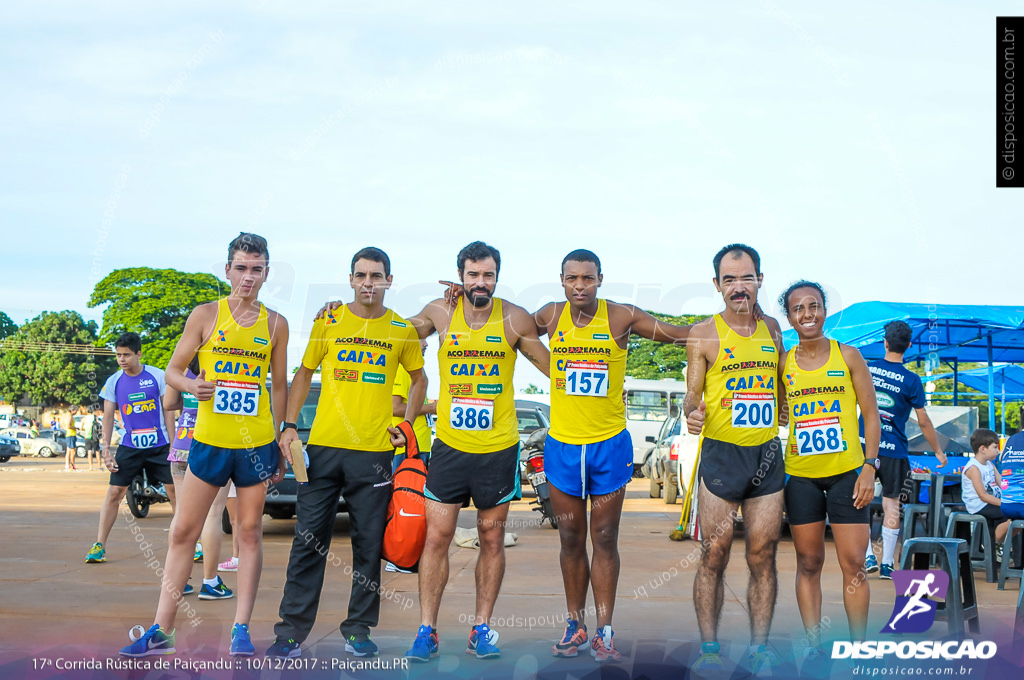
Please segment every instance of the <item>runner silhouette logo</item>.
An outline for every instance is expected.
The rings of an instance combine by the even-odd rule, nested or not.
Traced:
[[[950,579],[947,573],[941,570],[899,570],[892,573],[893,581],[897,594],[892,615],[881,632],[895,634],[922,633],[928,630],[934,622],[937,604],[933,598],[946,599]]]

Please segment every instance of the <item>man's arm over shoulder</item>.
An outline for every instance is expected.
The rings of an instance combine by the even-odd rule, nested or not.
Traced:
[[[560,311],[559,303],[552,302],[545,305],[532,315],[538,330],[538,335],[542,337],[553,332],[554,326],[557,322]]]
[[[449,308],[443,299],[439,298],[431,301],[417,314],[406,319],[413,326],[419,338],[425,339],[435,332],[442,333],[448,328]]]
[[[669,343],[682,346],[686,343],[691,329],[697,324],[690,324],[683,326],[673,324],[659,320],[644,310],[630,304],[622,304],[609,301],[608,305],[610,321],[615,335],[628,335],[632,333],[659,343]]]
[[[687,354],[687,390],[683,406],[683,412],[684,418],[699,407],[702,397],[707,370],[718,349],[718,339],[715,330],[713,320],[709,318],[694,325],[688,335],[686,344]]]

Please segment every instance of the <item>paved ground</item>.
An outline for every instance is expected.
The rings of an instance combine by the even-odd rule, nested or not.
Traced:
[[[475,551],[451,547],[451,573],[439,621],[443,653],[438,661],[412,668],[409,675],[428,677],[682,677],[698,646],[691,594],[696,543],[668,541],[681,508],[648,498],[646,480],[637,480],[629,486],[621,535],[622,568],[615,619],[616,645],[628,657],[616,668],[597,669],[591,659],[552,660],[549,646],[561,634],[564,603],[558,565],[558,537],[553,528],[538,525],[527,501],[514,504],[509,519],[520,543],[507,551],[507,573],[496,611],[504,658],[496,663],[478,661],[462,653],[473,607]],[[105,472],[63,472],[61,461],[21,458],[0,467],[0,499],[6,548],[0,558],[0,678],[97,677],[163,677],[134,671],[61,673],[54,665],[58,659],[104,665],[126,641],[131,625],[149,625],[155,608],[158,580],[126,526],[132,519],[125,507],[107,545],[108,563],[87,566],[83,559],[95,536],[98,506],[107,486]],[[319,672],[304,671],[302,677],[339,677],[340,669],[330,670],[331,660],[346,659],[337,624],[344,618],[349,584],[344,568],[351,563],[347,516],[339,514],[319,617],[301,663],[315,663]],[[251,628],[259,653],[271,642],[295,522],[264,518],[265,563]],[[374,634],[383,662],[404,655],[419,623],[416,575],[384,574],[381,624]],[[229,660],[225,653],[235,603],[201,601],[188,597],[201,625],[178,625],[176,662]],[[780,592],[771,642],[784,663],[775,676],[795,674],[794,649],[800,646],[799,621],[793,590],[795,560],[792,544],[786,536],[779,550]],[[748,621],[745,609],[746,572],[741,538],[737,539],[728,572],[721,629],[725,656],[737,660],[746,655]],[[1018,590],[1016,580],[1002,593],[977,574],[983,639],[1004,639],[1012,625]],[[846,632],[837,562],[830,551],[825,567],[823,614],[840,640]],[[138,521],[140,539],[155,545],[162,562],[171,510],[166,504],[153,507],[148,518]],[[869,639],[884,625],[893,608],[893,585],[873,578]],[[244,662],[234,671],[206,671],[201,677],[257,677],[250,666],[261,663],[262,653],[254,663]],[[991,662],[975,669],[970,677],[1004,677],[1005,670]],[[395,670],[351,670],[353,677],[397,677]],[[833,677],[850,676],[850,662],[837,662]],[[464,510],[459,526],[473,526],[474,512]],[[937,640],[946,626],[939,622],[930,634]],[[281,673],[264,670],[261,677],[281,677]],[[223,575],[231,588],[235,575]]]

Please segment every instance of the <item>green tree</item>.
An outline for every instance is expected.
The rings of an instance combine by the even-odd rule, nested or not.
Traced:
[[[531,382],[528,386],[521,391],[524,394],[544,394],[543,390],[538,386],[532,383]]]
[[[632,334],[627,343],[628,353],[625,372],[627,376],[642,379],[685,378],[685,368],[687,359],[685,345],[677,345],[665,343],[658,343]],[[706,319],[708,315],[674,316],[649,311],[650,314],[659,320],[678,325],[685,325]]]
[[[189,314],[196,305],[217,299],[228,292],[227,286],[211,274],[182,272],[172,269],[158,269],[139,267],[115,270],[97,283],[88,303],[89,308],[107,305],[103,313],[103,326],[99,338],[102,343],[110,345],[124,332],[135,332],[140,335],[143,345],[143,362],[162,369],[166,367]]]
[[[0,340],[13,334],[17,331],[18,327],[5,312],[0,311]]]
[[[113,356],[97,356],[87,353],[82,346],[95,346],[97,338],[97,324],[93,321],[85,322],[79,313],[72,311],[45,312],[25,324],[5,340],[5,346],[19,349],[0,349],[0,397],[14,404],[26,396],[33,404],[46,406],[62,403],[73,405],[91,405],[98,401],[96,396],[104,381],[116,368]]]

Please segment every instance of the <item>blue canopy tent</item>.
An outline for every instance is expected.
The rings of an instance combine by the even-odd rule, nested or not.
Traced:
[[[1008,364],[993,367],[994,390],[998,394],[1003,405],[1002,414],[1001,433],[1005,437],[1005,404],[1007,400],[1015,401],[1024,400],[1024,367],[1014,364]],[[960,383],[980,392],[988,392],[988,368],[983,368],[947,374],[929,376],[922,379],[926,381],[933,381],[954,378]]]
[[[953,368],[953,378],[958,378],[960,362],[987,362],[987,388],[990,418],[994,414],[995,388],[994,363],[1024,363],[1024,307],[973,305],[936,305],[890,302],[865,302],[857,303],[829,315],[824,326],[824,332],[829,337],[859,349],[867,360],[884,358],[884,326],[891,321],[903,320],[911,327],[912,343],[905,354],[905,361],[929,361],[933,366],[944,360]],[[797,333],[792,329],[783,335],[787,348],[798,343]],[[959,397],[954,386],[954,405]]]

